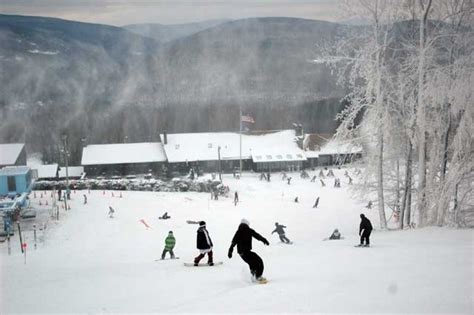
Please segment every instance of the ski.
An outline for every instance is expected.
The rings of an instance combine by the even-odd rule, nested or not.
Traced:
[[[190,267],[213,267],[218,265],[222,265],[224,263],[221,261],[217,262],[215,262],[212,266],[207,264],[208,263],[201,263],[196,266],[193,264],[195,263],[184,263],[184,266]]]

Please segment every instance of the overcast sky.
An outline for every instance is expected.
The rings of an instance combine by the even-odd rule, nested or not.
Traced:
[[[120,26],[137,23],[150,23],[175,24],[215,19],[235,19],[249,17],[280,16],[295,17],[333,21],[342,19],[337,12],[339,0],[169,0],[165,1],[161,0],[0,0],[0,13],[8,14],[32,15],[53,17],[88,22],[108,24]]]

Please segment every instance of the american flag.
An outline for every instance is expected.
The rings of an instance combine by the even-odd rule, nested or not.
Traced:
[[[241,118],[241,120],[242,122],[253,123],[251,124],[255,123],[255,119],[254,121],[253,117],[246,115],[242,115]]]

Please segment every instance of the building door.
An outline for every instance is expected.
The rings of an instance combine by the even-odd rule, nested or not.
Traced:
[[[13,192],[15,191],[16,193],[16,183],[15,176],[8,176],[7,179],[8,190],[9,192]]]

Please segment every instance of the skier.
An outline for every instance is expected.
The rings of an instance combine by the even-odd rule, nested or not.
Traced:
[[[323,187],[327,186],[326,185],[325,183],[321,178],[320,181]]]
[[[172,231],[169,231],[169,233],[165,240],[165,245],[164,249],[162,253],[161,259],[164,260],[165,258],[166,253],[169,252],[172,260],[173,258],[174,260],[175,256],[173,250],[175,246],[176,242],[175,238]]]
[[[364,246],[362,247],[369,247],[370,245],[370,239],[369,239],[371,232],[373,228],[369,219],[366,218],[364,214],[360,214],[361,221],[359,231],[360,239],[360,243],[358,247]],[[365,246],[364,243],[364,239],[365,241]]]
[[[239,198],[238,193],[239,192],[235,191],[234,196],[234,205],[236,206],[239,201]]]
[[[115,210],[110,206],[109,205],[109,210],[108,214],[110,218],[114,218],[113,217]]]
[[[273,230],[271,234],[275,233],[276,232],[279,236],[280,240],[284,243],[288,244],[292,242],[285,236],[285,233],[284,228],[286,228],[286,226],[278,224],[278,222],[276,222],[275,225],[276,226],[275,230]]]
[[[349,181],[348,184],[351,185],[352,185],[352,181],[353,181],[352,177],[348,176]]]
[[[206,222],[204,221],[200,221],[199,223],[199,227],[197,231],[197,248],[200,252],[200,253],[194,260],[194,266],[198,266],[198,265],[200,261],[206,254],[207,252],[208,258],[208,263],[209,267],[214,265],[213,260],[213,250],[212,252],[213,245],[212,241],[206,228]]]
[[[269,242],[265,238],[255,231],[249,227],[249,223],[247,219],[242,219],[240,224],[232,240],[232,242],[228,252],[228,259],[232,258],[233,249],[237,244],[237,251],[241,258],[248,264],[253,280],[262,283],[266,283],[266,279],[262,276],[264,268],[263,262],[259,255],[252,251],[252,237],[253,237],[262,242],[268,246]]]
[[[72,199],[70,198],[71,192],[70,188],[68,187],[70,186],[66,187],[66,194],[67,200],[68,200]]]
[[[367,209],[371,209],[373,204],[372,205],[372,201],[369,201],[366,207]]]
[[[311,180],[311,182],[315,182],[316,178],[317,178],[316,175],[314,175]]]
[[[313,208],[317,208],[318,206],[320,197],[317,197],[314,206],[313,204]]]
[[[269,171],[267,174],[267,181],[270,182],[271,180],[270,181],[271,176]]]
[[[87,204],[87,197],[84,193],[83,195],[84,199],[84,204]]]
[[[58,194],[58,200],[61,201],[62,191],[61,187],[58,187],[58,192],[57,190]]]
[[[324,178],[325,178],[325,176],[322,169],[321,169],[319,173],[319,177]]]
[[[287,180],[287,184],[290,185],[292,177],[288,177]]]
[[[335,229],[331,236],[330,235],[329,240],[340,240],[341,238],[341,233],[337,230],[339,229]]]
[[[163,220],[171,218],[166,211],[161,217],[158,218],[161,219],[165,219]]]
[[[297,196],[294,200],[295,203],[298,203],[299,201]]]

